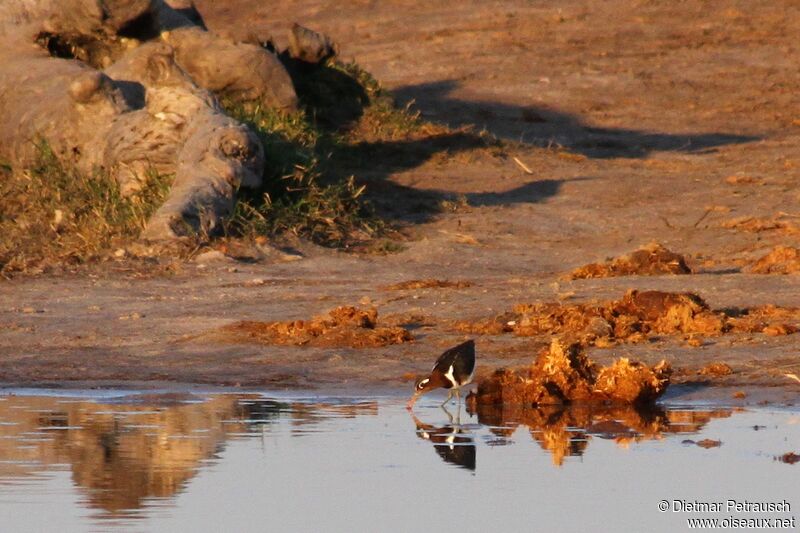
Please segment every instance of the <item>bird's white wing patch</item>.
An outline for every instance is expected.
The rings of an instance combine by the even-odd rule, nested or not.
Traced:
[[[454,366],[452,364],[445,375],[445,378],[447,378],[451,384],[452,387],[458,387],[458,384],[455,379],[453,374],[454,370]]]

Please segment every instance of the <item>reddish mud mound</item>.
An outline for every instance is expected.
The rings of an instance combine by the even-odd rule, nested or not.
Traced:
[[[717,377],[721,376],[730,375],[734,372],[732,368],[727,364],[723,362],[714,362],[704,367],[698,371],[698,374],[708,376],[712,376]]]
[[[378,347],[412,341],[413,337],[408,331],[400,327],[379,327],[377,323],[378,313],[374,307],[364,310],[348,306],[334,308],[326,315],[318,316],[306,321],[302,320],[275,322],[242,321],[222,328],[221,332],[229,338],[256,342],[266,344],[295,345],[305,345],[322,347],[355,348]]]
[[[637,361],[631,361],[626,358],[620,358],[610,366],[602,368],[598,374],[594,386],[594,394],[608,400],[633,404],[651,404],[664,393],[669,384],[672,371],[670,366],[664,359],[653,368]]]
[[[757,260],[750,269],[750,272],[758,274],[794,274],[800,272],[800,249],[794,247],[780,246],[776,246],[771,252]]]
[[[789,335],[797,332],[800,321],[800,309],[793,307],[781,307],[773,305],[763,305],[741,310],[729,310],[731,315],[728,321],[733,331],[748,333],[763,333],[770,336]]]
[[[677,333],[718,335],[726,330],[725,318],[723,314],[713,312],[701,297],[693,293],[673,293],[658,291],[637,291],[633,290],[627,292],[621,301],[615,303],[612,310],[621,317],[634,317],[640,321],[643,328],[656,333]]]
[[[553,340],[549,349],[540,353],[530,369],[515,371],[500,368],[488,378],[480,382],[474,400],[476,405],[508,405],[537,406],[592,402],[607,402],[642,405],[651,403],[665,391],[669,384],[671,368],[664,360],[653,368],[621,358],[610,366],[599,368],[584,354],[579,343],[568,344],[558,340]]]
[[[511,312],[493,318],[470,321],[459,321],[454,324],[459,331],[475,334],[490,334],[513,333],[519,336],[559,335],[578,340],[587,345],[609,346],[619,341],[638,342],[646,339],[647,334],[654,333],[668,334],[672,333],[718,335],[727,330],[726,315],[711,311],[705,302],[695,294],[629,290],[621,300],[594,304],[574,304],[566,305],[559,303],[517,304]]]
[[[722,223],[722,227],[724,228],[753,233],[759,233],[769,231],[787,235],[794,235],[800,233],[800,228],[792,220],[787,220],[785,214],[779,213],[770,218],[747,216],[730,219]]]
[[[410,280],[390,285],[383,287],[384,290],[412,290],[430,288],[453,288],[458,289],[471,287],[473,283],[466,281],[452,281],[429,278],[429,279]]]
[[[702,346],[704,342],[694,336],[718,336],[727,332],[762,333],[769,335],[784,335],[796,332],[800,323],[800,309],[770,305],[739,309],[712,310],[698,294],[629,290],[620,300],[583,304],[543,303],[515,305],[512,311],[490,318],[456,321],[453,325],[459,331],[472,334],[494,335],[512,333],[518,336],[549,336],[556,335],[579,341],[583,344],[605,347],[621,342],[640,342],[655,334],[681,334],[690,337],[689,346]]]
[[[684,257],[667,249],[660,244],[654,243],[628,254],[600,263],[591,263],[572,271],[569,276],[570,279],[583,279],[638,275],[649,276],[667,274],[691,274],[692,270],[687,265]]]

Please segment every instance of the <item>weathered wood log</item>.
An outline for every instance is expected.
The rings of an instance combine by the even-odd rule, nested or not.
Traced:
[[[262,47],[245,43],[235,43],[217,37],[201,28],[192,26],[179,28],[162,34],[164,41],[172,45],[175,50],[176,61],[192,78],[199,85],[217,94],[251,102],[261,102],[263,106],[284,109],[294,109],[297,104],[294,88],[288,73],[276,55],[269,53]]]
[[[125,195],[137,192],[148,169],[176,175],[169,197],[150,221],[144,235],[153,238],[169,238],[189,231],[215,231],[221,219],[231,212],[238,187],[259,187],[264,166],[263,149],[254,133],[224,114],[212,92],[282,109],[294,109],[297,101],[290,78],[277,57],[259,46],[231,42],[207,31],[161,0],[3,0],[0,4],[0,134],[0,156],[21,167],[35,161],[38,140],[46,140],[55,152],[88,173],[100,169],[113,173]]]
[[[289,36],[289,46],[288,51],[290,56],[295,59],[315,64],[320,63],[336,55],[338,52],[336,45],[325,35],[311,30],[295,23],[292,27]]]

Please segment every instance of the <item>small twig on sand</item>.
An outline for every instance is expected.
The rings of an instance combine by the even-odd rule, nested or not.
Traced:
[[[520,167],[524,172],[530,175],[534,174],[533,173],[532,170],[525,165],[521,160],[516,157],[513,157],[513,159]]]
[[[712,212],[712,209],[706,209],[702,215],[693,225],[694,229],[695,228]]]

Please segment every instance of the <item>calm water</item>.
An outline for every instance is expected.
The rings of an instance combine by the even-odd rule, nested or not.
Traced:
[[[649,413],[623,409],[458,412],[441,410],[432,400],[418,404],[415,417],[404,410],[402,398],[356,399],[308,399],[255,395],[149,395],[118,397],[74,393],[75,397],[44,395],[0,395],[0,531],[436,531],[687,531],[687,518],[789,518],[800,514],[800,465],[779,460],[786,452],[800,452],[800,411],[707,409],[670,406]],[[659,501],[722,502],[729,500],[790,502],[791,512],[659,512]]]

